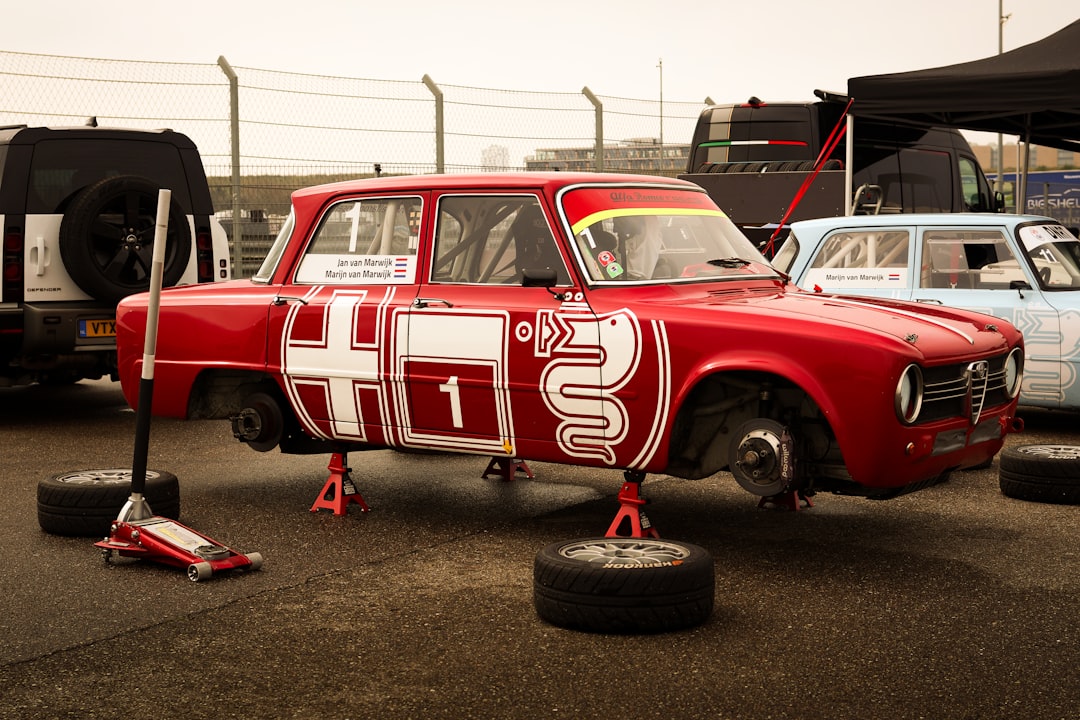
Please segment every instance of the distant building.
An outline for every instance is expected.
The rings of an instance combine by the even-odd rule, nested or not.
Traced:
[[[690,148],[688,144],[661,144],[654,137],[624,141],[616,144],[604,144],[603,149],[603,165],[598,169],[595,146],[583,147],[538,149],[533,156],[525,157],[526,170],[593,171],[597,170],[669,176],[674,176],[685,172]]]
[[[1033,145],[1029,161],[1029,170],[1047,170],[1080,168],[1080,153]],[[976,145],[972,144],[972,148],[980,165],[986,173],[995,173],[998,169],[998,163],[997,156],[998,148],[997,144],[988,144]],[[1017,143],[1003,145],[1004,171],[1013,171],[1017,170]]]
[[[604,145],[602,170],[671,176],[685,172],[690,150],[689,144],[660,144],[656,138],[634,138],[626,141]],[[534,155],[525,158],[526,170],[595,171],[597,167],[595,146],[581,147],[549,148],[537,149]],[[1030,170],[1080,169],[1080,153],[1039,146],[1032,146]],[[973,144],[972,149],[984,172],[993,173],[998,169],[996,144]],[[1017,144],[1004,144],[1004,171],[1015,170],[1017,166]],[[498,145],[484,150],[484,165],[492,167],[509,166],[509,158],[489,161],[489,153],[506,150]]]
[[[510,169],[510,157],[509,150],[506,146],[496,145],[491,145],[481,151],[481,165],[488,170],[498,170],[502,171]]]

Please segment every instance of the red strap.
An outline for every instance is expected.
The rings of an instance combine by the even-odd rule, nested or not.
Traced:
[[[845,134],[847,128],[845,120],[854,99],[850,98],[838,121],[816,159],[813,172],[805,178],[779,224],[770,237],[767,244],[765,252],[767,257],[774,251],[774,241],[787,222],[789,218],[822,168],[826,159],[831,155],[833,151]]]

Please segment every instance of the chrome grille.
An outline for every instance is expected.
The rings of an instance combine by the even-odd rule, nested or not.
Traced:
[[[969,391],[968,404],[968,415],[972,424],[976,424],[980,417],[986,396],[989,369],[987,361],[978,361],[969,364],[965,374],[967,378]]]
[[[972,422],[976,422],[983,409],[994,407],[1009,402],[1005,384],[1005,363],[1007,354],[981,361],[923,369],[924,381],[924,397],[922,410],[915,424],[920,424],[955,417],[965,417]],[[985,362],[985,370],[980,366]]]

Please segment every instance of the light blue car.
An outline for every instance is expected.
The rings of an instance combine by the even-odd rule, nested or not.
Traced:
[[[1055,219],[1030,215],[937,213],[846,216],[794,222],[789,236],[772,260],[775,268],[787,273],[803,289],[837,294],[888,297],[980,311],[1009,320],[1025,334],[1026,362],[1020,400],[1022,405],[1080,411],[1080,241]]]

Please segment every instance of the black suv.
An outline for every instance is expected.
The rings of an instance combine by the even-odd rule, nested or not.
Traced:
[[[3,228],[2,271],[0,278],[0,386],[32,383],[64,383],[116,374],[114,310],[121,297],[148,290],[159,188],[170,189],[171,195],[163,284],[168,286],[230,279],[227,233],[214,216],[210,192],[199,152],[188,136],[172,131],[86,127],[60,128],[0,127],[0,222]]]

